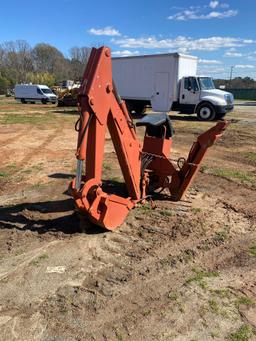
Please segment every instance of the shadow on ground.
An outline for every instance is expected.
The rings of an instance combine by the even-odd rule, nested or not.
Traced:
[[[74,199],[70,197],[66,198],[68,199],[49,201],[41,201],[33,203],[24,203],[8,206],[0,206],[0,229],[16,229],[22,231],[28,230],[42,234],[49,232],[61,232],[65,234],[72,234],[82,232],[89,234],[105,233],[107,231],[89,222],[86,216],[82,216],[75,211]],[[125,184],[118,181],[110,180],[102,180],[102,188],[106,193],[119,195],[126,198],[128,195]],[[73,174],[59,173],[55,173],[48,176],[51,178],[60,179],[69,179],[73,178]],[[69,190],[63,194],[70,196]]]
[[[200,122],[198,118],[196,117],[198,116],[192,115],[180,114],[178,115],[169,115],[170,119],[174,121],[185,121],[190,122],[188,121],[193,122]]]
[[[63,108],[59,110],[54,110],[53,113],[60,114],[65,114],[74,115],[78,115],[78,110],[76,109],[68,109],[70,108],[64,109]]]
[[[250,102],[236,103],[235,106],[256,106],[256,101],[252,102]]]
[[[182,121],[195,121],[199,122],[198,117],[194,115],[190,115],[179,113],[180,114],[176,115],[169,114],[169,116],[171,120]],[[156,114],[157,112],[146,112],[139,114],[133,113],[131,116],[134,120],[141,119],[145,116],[147,115]]]
[[[65,234],[72,234],[84,232],[88,234],[94,234],[106,232],[106,231],[84,219],[80,220],[79,214],[75,212],[74,201],[71,197],[69,199],[31,203],[24,203],[6,207],[0,207],[0,229],[16,229],[24,232],[28,230],[39,234],[43,234],[51,232],[61,232]]]
[[[52,173],[54,174],[48,175],[49,178],[58,179],[70,179],[70,180],[74,178],[75,176],[74,174],[60,173]]]

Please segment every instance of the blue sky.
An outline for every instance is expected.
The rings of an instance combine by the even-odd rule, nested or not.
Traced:
[[[114,56],[156,53],[179,52],[199,56],[199,73],[213,76],[215,78],[222,77],[229,78],[230,66],[235,66],[234,76],[250,76],[256,79],[256,0],[225,0],[221,1],[187,0],[136,0],[117,1],[105,0],[90,1],[74,0],[44,0],[38,1],[22,0],[2,1],[0,8],[0,43],[13,40],[22,39],[27,40],[33,47],[36,43],[44,42],[54,45],[67,56],[71,47],[76,46],[98,46],[102,44],[110,46]]]

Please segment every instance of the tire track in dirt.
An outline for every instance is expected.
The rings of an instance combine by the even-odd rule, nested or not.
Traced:
[[[63,128],[64,124],[63,121],[61,125],[60,123],[57,128],[37,147],[31,150],[31,147],[29,150],[26,154],[20,161],[16,162],[15,163],[15,168],[18,169],[22,169],[32,160],[34,156],[43,155],[44,149],[57,137],[58,137]],[[1,196],[1,200],[4,204],[6,199],[7,199],[10,204],[12,201],[12,197],[15,196],[15,200],[20,199],[25,196],[22,190],[18,195],[13,194],[5,196]],[[37,130],[32,128],[30,132],[30,133],[35,134],[36,134]],[[18,137],[26,136],[27,132],[25,133],[21,133]],[[11,139],[11,141],[12,141],[16,140],[17,136],[10,139],[9,140],[9,144]],[[5,181],[4,184],[7,185],[7,181]],[[9,198],[10,196],[11,200],[8,200],[8,196]],[[3,188],[5,191],[5,188],[3,184]]]
[[[10,144],[15,141],[16,141],[22,137],[27,135],[27,131],[24,131],[16,135],[5,140],[4,141],[2,145],[3,146],[9,145]],[[30,129],[33,130],[33,129],[34,128]],[[2,135],[4,135],[3,133]]]
[[[21,166],[23,166],[27,164],[34,156],[34,155],[39,153],[43,151],[43,149],[47,147],[58,135],[59,132],[62,131],[62,125],[57,127],[52,134],[48,136],[42,144],[34,149],[30,152],[20,161],[18,165]]]
[[[9,284],[2,283],[3,287],[14,285],[17,292],[16,299],[22,297],[18,303],[15,299],[15,295],[6,295],[1,303],[6,305],[6,310],[0,308],[0,324],[2,316],[4,324],[0,334],[4,340],[13,339],[12,331],[19,340],[39,339],[43,341],[62,339],[71,341],[84,340],[93,341],[132,340],[171,340],[180,341],[213,339],[210,333],[218,330],[219,335],[215,335],[214,340],[223,341],[226,336],[240,327],[244,321],[237,314],[229,319],[221,315],[222,307],[213,313],[214,303],[219,303],[211,290],[220,289],[227,289],[230,284],[233,290],[237,291],[247,283],[248,291],[254,291],[253,274],[255,259],[250,256],[248,251],[256,237],[252,225],[255,218],[255,192],[232,182],[206,174],[199,174],[196,186],[199,190],[193,211],[188,203],[170,205],[166,202],[159,202],[155,211],[149,211],[139,207],[130,213],[126,222],[120,229],[112,233],[70,236],[69,242],[59,243],[48,250],[48,258],[36,266],[22,266],[10,275]],[[21,241],[19,246],[32,250],[32,245],[28,243],[40,237],[43,242],[62,238],[58,231],[67,228],[67,221],[54,220],[57,213],[30,211],[26,218],[31,222],[31,231],[17,231],[17,239]],[[206,279],[206,283],[209,287],[201,288],[199,282],[193,281],[187,285],[187,280],[195,275],[194,266],[207,271],[219,271],[219,277]],[[67,265],[67,271],[62,275],[53,274],[46,275],[45,270],[48,263],[52,265]],[[45,225],[51,227],[51,232],[39,232],[43,220],[50,220]],[[36,294],[32,298],[32,284],[37,294],[42,294],[42,301],[35,301]],[[10,256],[10,265],[13,266],[11,258],[15,260],[13,247]],[[14,320],[7,320],[12,316],[11,309],[16,309]],[[163,215],[168,210],[173,212],[172,216]],[[33,329],[39,332],[37,339],[33,333]],[[225,229],[227,224],[232,233]],[[228,231],[227,237],[223,232]]]
[[[42,251],[45,252],[48,248],[61,242],[63,241],[52,241],[48,243],[48,244],[38,248],[34,249],[26,254],[21,258],[23,258],[21,262],[18,261],[16,266],[14,268],[14,263],[13,266],[10,271],[3,271],[4,270],[3,268],[1,269],[3,272],[0,273],[0,281],[13,274],[18,270],[19,270],[25,266],[39,256],[42,252]],[[9,268],[9,264],[5,264],[7,268],[8,266]]]
[[[23,333],[25,324],[34,314],[39,314],[39,323],[47,326],[47,330],[43,332],[42,340],[54,339],[60,336],[64,339],[77,340],[111,340],[122,339],[117,335],[122,335],[124,340],[153,340],[152,334],[158,340],[165,340],[161,333],[179,332],[185,337],[180,340],[186,340],[191,330],[195,332],[195,325],[200,317],[190,300],[203,298],[197,298],[194,287],[187,287],[183,284],[191,273],[191,267],[198,266],[212,270],[217,269],[227,271],[226,262],[230,259],[230,266],[235,258],[241,243],[244,249],[247,244],[234,240],[229,243],[229,250],[226,249],[226,243],[213,245],[209,251],[198,248],[205,239],[205,230],[199,226],[200,221],[204,219],[204,215],[193,215],[188,218],[175,216],[166,218],[162,222],[159,216],[151,217],[147,214],[138,220],[136,216],[141,214],[135,212],[117,232],[100,235],[77,237],[70,241],[70,246],[58,244],[58,252],[62,249],[57,259],[62,259],[61,255],[72,247],[77,249],[77,254],[71,252],[69,257],[72,261],[71,273],[64,277],[62,283],[38,305],[27,302],[18,308],[16,319]],[[177,302],[172,300],[170,295],[177,292],[182,293]],[[213,238],[217,227],[209,227],[209,237]],[[183,307],[183,300],[187,300],[187,306]],[[39,273],[44,267],[34,270]],[[207,335],[199,339],[208,340]],[[223,261],[218,260],[221,253]],[[82,270],[80,266],[84,266],[87,270]],[[49,260],[53,254],[49,253]],[[52,281],[51,287],[55,289]],[[242,263],[241,268],[246,264]]]
[[[243,243],[231,238],[228,251],[225,241],[215,242],[215,234],[218,229],[218,225],[209,228],[207,239],[211,238],[213,242],[209,250],[200,248],[206,236],[204,229],[199,223],[205,217],[199,215],[188,219],[171,217],[168,224],[155,220],[150,222],[147,218],[143,220],[128,222],[116,233],[106,235],[105,240],[100,250],[90,250],[93,254],[94,264],[89,278],[85,279],[82,286],[76,287],[65,286],[56,292],[56,298],[50,297],[44,301],[41,307],[41,312],[49,323],[47,330],[55,336],[55,326],[58,322],[58,332],[71,336],[69,331],[73,330],[74,324],[72,315],[82,321],[84,325],[77,328],[75,336],[89,340],[115,340],[120,333],[125,339],[138,340],[153,340],[152,333],[156,333],[156,339],[162,340],[159,330],[167,332],[170,325],[175,329],[184,328],[184,341],[190,330],[193,330],[199,316],[191,311],[179,312],[179,305],[168,298],[168,294],[181,290],[187,293],[194,289],[187,288],[183,285],[191,274],[191,266],[195,264],[200,267],[212,270],[227,271],[225,264],[230,258],[230,265],[232,269],[232,259],[236,259],[239,247],[249,247],[247,239],[240,236]],[[173,304],[176,306],[177,316],[169,322],[165,318],[165,314],[171,314]],[[71,312],[63,318],[53,316],[59,316],[61,311]],[[243,263],[237,265],[238,273],[246,265]],[[106,264],[102,269],[98,270],[97,263]],[[223,263],[219,261],[219,253],[223,258]],[[84,332],[85,324],[89,333]],[[51,309],[53,310],[51,314],[45,313]],[[182,320],[186,321],[186,329],[182,322]],[[238,274],[234,278],[240,278]]]
[[[47,137],[44,142],[34,149],[26,154],[26,155],[22,160],[17,163],[16,162],[17,167],[20,167],[25,165],[32,159],[35,154],[39,154],[37,153],[40,152],[50,144],[54,139],[54,138],[58,137],[58,135],[62,129],[64,125],[64,124],[60,125],[55,129],[54,132]],[[4,141],[4,142],[3,146],[8,145],[13,142],[16,141],[22,137],[27,135],[27,131],[24,131],[19,134]],[[36,134],[36,129],[31,128],[30,133],[31,135]]]
[[[1,144],[3,147],[9,146],[11,143],[16,142],[21,138],[27,135],[27,131],[24,131],[24,128],[23,131],[20,133],[15,135],[15,136],[5,139]],[[2,150],[2,158],[3,160],[7,159],[9,155],[9,150],[4,150],[6,149]],[[0,134],[2,135],[6,134],[5,132],[4,134]],[[32,129],[33,131],[33,128]]]

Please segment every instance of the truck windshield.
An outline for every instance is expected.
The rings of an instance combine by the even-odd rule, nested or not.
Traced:
[[[201,90],[208,90],[215,89],[215,88],[212,78],[206,77],[199,77],[199,82]]]
[[[41,91],[45,94],[50,94],[53,92],[49,89],[45,88],[41,88]]]

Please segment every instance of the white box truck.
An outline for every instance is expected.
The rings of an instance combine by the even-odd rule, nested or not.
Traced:
[[[138,113],[142,112],[145,105],[150,105],[154,111],[167,112],[172,111],[178,111],[185,114],[190,114],[197,113],[199,120],[212,120],[224,117],[226,113],[233,110],[234,105],[233,103],[234,99],[232,94],[215,88],[212,78],[208,77],[197,76],[197,57],[190,56],[177,53],[171,53],[167,54],[148,55],[112,58],[113,78],[117,87],[119,94],[126,102],[129,110]]]
[[[38,101],[43,103],[44,104],[50,102],[54,104],[57,102],[57,97],[48,86],[44,85],[34,84],[17,84],[14,89],[15,95],[15,100],[19,100],[23,103],[27,103],[28,102],[33,103]]]

